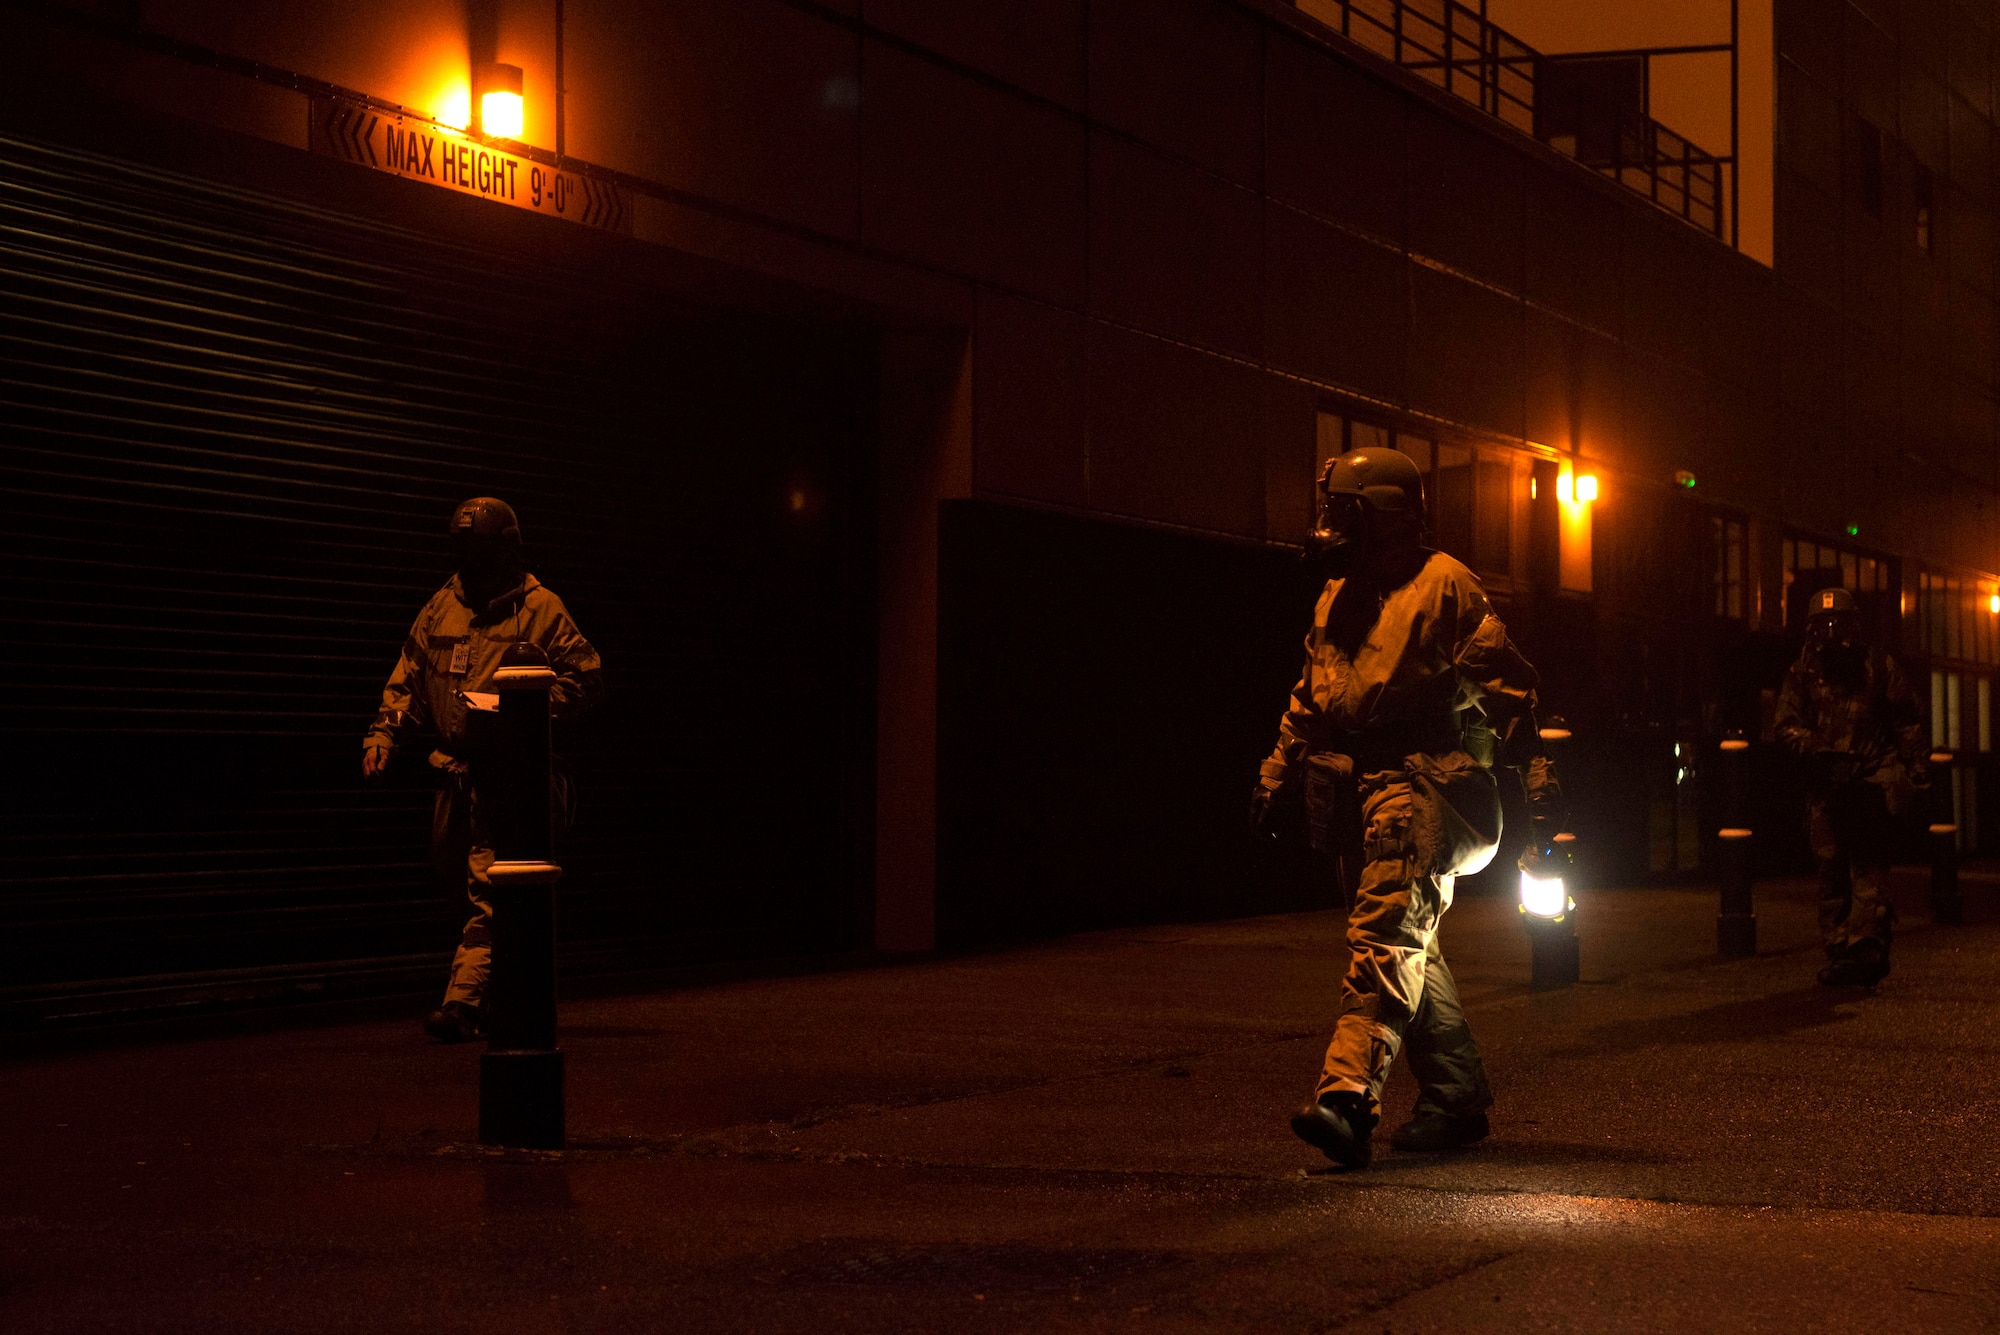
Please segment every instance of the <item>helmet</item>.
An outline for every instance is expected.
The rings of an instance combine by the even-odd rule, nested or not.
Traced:
[[[1349,451],[1327,462],[1318,484],[1323,495],[1357,495],[1375,512],[1409,512],[1421,515],[1424,505],[1422,476],[1415,463],[1408,455],[1393,449],[1369,447]]]
[[[503,501],[490,497],[475,497],[460,504],[454,512],[450,524],[450,533],[455,540],[474,539],[501,539],[513,546],[520,546],[521,538],[517,517],[511,507]]]
[[[1306,542],[1305,560],[1320,565],[1331,578],[1343,578],[1355,569],[1366,552],[1377,547],[1392,548],[1405,542],[1414,552],[1420,543],[1424,517],[1422,477],[1413,460],[1396,450],[1370,447],[1349,451],[1327,462],[1318,481],[1320,497],[1316,523]]]
[[[1862,620],[1856,599],[1847,588],[1835,586],[1814,591],[1809,600],[1807,618],[1807,642],[1809,648],[1820,654],[1822,665],[1833,669],[1852,668],[1854,664],[1844,660],[1853,658],[1853,652],[1863,639]]]

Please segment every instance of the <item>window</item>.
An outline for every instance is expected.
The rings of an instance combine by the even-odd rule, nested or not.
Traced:
[[[1961,750],[1965,737],[1962,722],[1963,674],[1933,669],[1931,676],[1931,744],[1935,749]],[[1986,686],[1982,679],[1978,686]]]
[[[1788,627],[1804,623],[1806,601],[1818,590],[1829,587],[1845,587],[1855,594],[1866,621],[1881,627],[1888,608],[1888,597],[1895,582],[1890,562],[1808,539],[1786,538],[1782,545],[1785,620]]]
[[[1317,441],[1318,463],[1315,472],[1315,483],[1318,471],[1327,461],[1346,451],[1345,439],[1346,419],[1340,415],[1322,412],[1317,417]]]
[[[1715,616],[1735,620],[1746,620],[1749,615],[1747,524],[1743,520],[1716,515],[1710,518],[1711,559],[1710,563],[1713,592],[1712,610]]]
[[[1349,449],[1374,448],[1393,448],[1396,433],[1388,428],[1364,422],[1351,421],[1349,425]]]
[[[1995,597],[2000,597],[2000,581],[1922,572],[1919,576],[1917,607],[1917,640],[1926,655],[1982,664],[2000,663],[2000,615],[1993,611]]]
[[[1395,448],[1398,443],[1398,433],[1391,428],[1349,418],[1341,414],[1322,411],[1317,415],[1317,443],[1320,467],[1329,460],[1350,450],[1370,447]]]
[[[1513,466],[1508,453],[1492,450],[1480,450],[1477,466],[1474,555],[1478,569],[1511,574],[1513,562]]]
[[[1439,443],[1435,448],[1435,466],[1431,477],[1433,526],[1439,548],[1465,559],[1471,558],[1474,527],[1473,491],[1474,479],[1473,452],[1469,447]]]

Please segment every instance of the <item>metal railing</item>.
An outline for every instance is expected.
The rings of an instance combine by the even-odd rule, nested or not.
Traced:
[[[1660,208],[1725,241],[1723,168],[1731,159],[1705,151],[1625,103],[1564,70],[1562,61],[1527,47],[1471,9],[1450,0],[1292,0],[1297,8],[1344,36],[1645,197]]]

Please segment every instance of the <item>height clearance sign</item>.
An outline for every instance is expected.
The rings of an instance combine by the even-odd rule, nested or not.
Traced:
[[[632,229],[629,201],[620,187],[500,150],[427,122],[397,116],[338,98],[312,98],[309,143],[313,152],[542,214],[629,235]]]

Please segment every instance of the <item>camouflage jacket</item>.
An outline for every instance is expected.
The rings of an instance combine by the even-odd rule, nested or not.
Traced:
[[[365,739],[371,745],[384,740],[392,747],[415,736],[451,755],[466,742],[468,707],[457,697],[460,691],[491,692],[493,674],[508,647],[522,641],[543,648],[558,676],[550,696],[557,719],[571,718],[598,702],[604,691],[598,652],[580,633],[560,599],[529,574],[520,586],[477,611],[470,605],[457,575],[432,596],[418,615],[382,693],[380,710]]]
[[[1277,745],[1261,767],[1262,782],[1273,789],[1284,786],[1309,752],[1367,744],[1371,737],[1410,741],[1412,751],[1462,750],[1484,765],[1519,766],[1533,800],[1557,797],[1554,775],[1544,755],[1535,721],[1537,675],[1512,642],[1471,570],[1449,555],[1433,551],[1413,578],[1382,596],[1357,581],[1330,580],[1321,593],[1306,644],[1307,662],[1280,723]]]
[[[1797,754],[1810,758],[1821,752],[1849,753],[1857,758],[1857,776],[1874,773],[1895,758],[1920,769],[1929,749],[1924,710],[1907,677],[1895,660],[1887,655],[1869,655],[1859,687],[1834,681],[1820,670],[1807,649],[1787,672],[1777,705],[1775,725],[1777,740]]]

